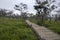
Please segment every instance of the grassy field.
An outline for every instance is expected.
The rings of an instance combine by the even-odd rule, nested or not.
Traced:
[[[50,24],[47,20],[45,23],[47,26],[46,27],[50,29],[51,30],[52,30],[57,33],[60,34],[60,21],[55,21],[57,22],[52,21]]]
[[[0,18],[0,40],[38,40],[37,36],[36,35],[31,29],[31,27],[30,29],[24,20],[13,19],[5,18]]]
[[[51,23],[48,22],[50,21],[45,21],[45,24],[46,28],[47,28],[59,34],[60,36],[60,21],[55,21],[57,22],[51,21]],[[36,23],[38,22],[35,20],[30,20],[30,21],[39,25],[40,24],[37,24],[41,22]]]

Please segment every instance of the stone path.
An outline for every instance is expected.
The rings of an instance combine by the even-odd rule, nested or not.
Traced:
[[[59,35],[48,29],[42,26],[40,26],[31,22],[27,20],[26,21],[28,25],[30,25],[39,36],[40,37],[44,40],[60,40],[60,35]]]

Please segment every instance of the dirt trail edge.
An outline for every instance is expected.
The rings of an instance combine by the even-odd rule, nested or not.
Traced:
[[[31,22],[27,20],[26,21],[26,22],[29,26],[30,24],[30,28],[31,26],[34,30],[39,36],[40,38],[41,36],[42,40],[60,40],[60,35],[59,35],[48,29],[42,26],[40,26]]]

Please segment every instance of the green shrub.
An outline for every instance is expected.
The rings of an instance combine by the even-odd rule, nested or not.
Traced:
[[[41,26],[42,26],[42,22],[41,21],[37,21],[37,24]]]

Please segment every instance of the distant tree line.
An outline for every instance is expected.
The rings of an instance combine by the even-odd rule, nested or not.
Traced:
[[[0,9],[0,17],[4,17],[11,18],[19,18],[21,16],[19,15],[15,15],[13,12],[13,11],[5,9]]]

